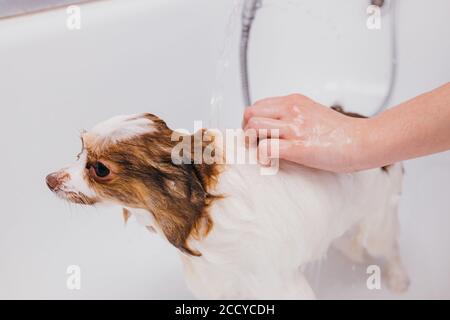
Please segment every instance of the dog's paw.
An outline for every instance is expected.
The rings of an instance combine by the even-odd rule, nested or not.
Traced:
[[[386,276],[387,284],[390,290],[394,292],[395,293],[403,293],[407,291],[409,287],[410,283],[410,281],[405,269],[403,267],[397,266],[393,266],[395,267],[390,267],[387,271]]]

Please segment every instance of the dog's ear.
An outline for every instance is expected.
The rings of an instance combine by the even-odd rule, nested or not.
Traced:
[[[183,222],[177,223],[173,219],[166,217],[168,216],[164,216],[160,218],[159,225],[168,241],[177,248],[183,252],[195,256],[201,256],[201,253],[197,251],[192,249],[188,247],[187,241],[191,232],[192,228],[187,225],[187,224]]]
[[[160,172],[159,179],[152,179],[152,183],[159,184],[151,186],[152,194],[152,198],[149,204],[149,211],[151,211],[160,228],[169,242],[182,251],[191,255],[200,256],[200,252],[190,249],[187,243],[189,237],[196,237],[202,234],[207,234],[212,225],[207,211],[210,203],[216,196],[209,194],[205,189],[202,183],[201,175],[197,171],[198,169],[192,164],[171,165],[170,169],[166,168]]]
[[[199,257],[200,253],[190,248],[187,243],[189,237],[199,237],[208,233],[211,228],[212,224],[208,214],[208,208],[213,199],[222,198],[208,192],[213,189],[220,171],[218,164],[195,163],[194,158],[195,154],[195,139],[200,139],[201,155],[210,142],[201,140],[204,130],[200,130],[196,135],[186,135],[184,141],[191,141],[190,148],[183,149],[182,158],[186,160],[176,164],[172,159],[173,148],[180,142],[171,140],[172,131],[163,122],[156,119],[152,119],[158,127],[158,131],[141,137],[141,141],[145,146],[144,152],[139,161],[144,161],[139,173],[139,179],[144,189],[140,192],[141,203],[145,204],[147,209],[152,213],[160,229],[170,243],[185,253]],[[184,155],[185,151],[193,154]],[[129,174],[137,174],[135,170]]]

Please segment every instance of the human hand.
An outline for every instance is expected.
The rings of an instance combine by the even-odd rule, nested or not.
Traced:
[[[266,164],[274,157],[270,154],[272,149],[270,145],[278,139],[279,147],[279,158],[298,163],[309,167],[336,172],[347,172],[359,170],[358,164],[361,151],[365,146],[368,119],[349,117],[299,94],[272,98],[260,100],[245,110],[243,125],[245,130],[254,129],[262,139],[258,145],[258,159],[262,164]],[[279,139],[262,136],[272,129],[279,129]],[[261,129],[267,129],[264,134]]]

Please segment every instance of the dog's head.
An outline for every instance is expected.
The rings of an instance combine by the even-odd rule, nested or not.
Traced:
[[[91,130],[81,134],[82,148],[75,164],[48,175],[46,181],[49,188],[58,196],[71,202],[86,205],[93,205],[97,203],[111,203],[120,205],[126,208],[134,208],[145,209],[153,216],[158,228],[175,247],[191,254],[199,254],[189,249],[186,242],[190,235],[199,236],[201,230],[207,233],[212,225],[207,212],[207,207],[216,197],[209,192],[218,174],[218,168],[214,165],[186,163],[177,164],[172,161],[172,150],[180,142],[172,138],[173,131],[159,118],[151,114],[141,114],[128,116],[118,116],[97,125]]]

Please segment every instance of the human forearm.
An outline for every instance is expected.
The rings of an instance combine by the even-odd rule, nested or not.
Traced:
[[[414,158],[450,149],[450,82],[438,88],[392,108],[369,120],[362,136],[363,141],[360,146],[365,149],[359,152],[359,159],[355,162],[357,170],[365,169],[387,165],[400,161]]]
[[[276,141],[279,148],[278,156],[283,159],[295,162],[309,167],[336,172],[349,172],[380,167],[401,161],[450,149],[450,82],[441,87],[388,110],[371,119],[363,119],[346,116],[299,94],[265,99],[257,102],[245,111],[243,124],[245,129],[253,129],[258,132],[275,129],[279,130],[279,138],[274,139],[260,136],[259,155],[263,163],[273,156],[267,147]]]

